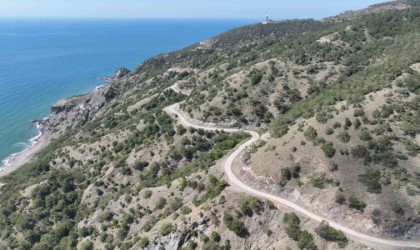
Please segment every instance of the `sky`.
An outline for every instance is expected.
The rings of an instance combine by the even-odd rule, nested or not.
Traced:
[[[21,18],[25,17],[56,18],[207,18],[224,19],[228,18],[239,19],[256,19],[263,18],[267,15],[274,19],[309,18],[319,19],[325,17],[332,16],[347,10],[364,8],[372,4],[383,2],[387,0],[0,0],[0,18]]]

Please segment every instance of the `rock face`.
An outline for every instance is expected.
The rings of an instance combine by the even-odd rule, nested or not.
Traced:
[[[76,127],[80,124],[82,124],[91,118],[102,109],[105,104],[115,98],[117,94],[115,89],[111,86],[105,86],[94,91],[90,93],[61,100],[51,107],[51,113],[43,123],[53,134],[60,134],[65,131]]]
[[[121,79],[130,73],[130,70],[126,69],[128,68],[121,67],[117,69],[114,75],[115,76],[109,77],[105,77],[104,80],[107,81],[111,82]]]
[[[120,69],[119,67],[115,73],[113,78],[116,79],[120,79],[124,77],[125,76],[131,72],[126,68],[122,67],[120,67]]]

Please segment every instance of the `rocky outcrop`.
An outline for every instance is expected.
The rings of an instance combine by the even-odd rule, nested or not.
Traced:
[[[130,73],[130,69],[129,71],[127,68],[121,67],[117,69],[114,75],[115,76],[109,77],[105,77],[103,80],[110,82],[116,81],[121,79]]]
[[[68,99],[61,100],[51,107],[51,114],[43,121],[43,125],[54,134],[60,134],[70,129],[74,128],[90,119],[102,109],[106,104],[117,96],[117,92],[113,86],[105,86],[94,90],[96,91],[83,95],[75,96]]]

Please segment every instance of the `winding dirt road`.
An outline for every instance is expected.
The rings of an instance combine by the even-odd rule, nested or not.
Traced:
[[[179,108],[180,104],[178,103],[165,108],[166,112],[171,115],[176,115],[180,123],[185,126],[212,131],[218,130],[232,133],[235,132],[244,132],[249,134],[253,137],[241,145],[223,161],[222,165],[227,175],[230,185],[234,186],[243,191],[249,194],[270,200],[294,210],[316,221],[320,222],[324,221],[328,222],[331,227],[342,231],[350,238],[356,241],[372,246],[377,247],[380,249],[384,247],[395,249],[420,249],[420,242],[396,240],[380,238],[359,232],[330,220],[305,209],[294,203],[283,198],[270,194],[259,191],[249,186],[242,182],[233,174],[232,167],[233,162],[240,154],[247,147],[257,141],[261,137],[258,133],[254,131],[231,128],[220,128],[213,126],[207,125],[198,121],[189,118]]]

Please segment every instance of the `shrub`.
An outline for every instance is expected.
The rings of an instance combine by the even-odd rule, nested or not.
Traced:
[[[333,127],[334,129],[339,128],[341,127],[341,123],[337,121],[333,123]]]
[[[341,131],[337,136],[337,137],[340,141],[344,143],[348,143],[350,141],[350,137],[349,133],[345,131]]]
[[[83,242],[81,245],[80,249],[83,250],[92,250],[94,249],[94,245],[93,242],[88,240],[88,241]]]
[[[139,242],[138,245],[139,247],[143,249],[144,248],[148,246],[149,244],[149,238],[145,236],[143,237],[141,237]]]
[[[325,111],[320,111],[322,112],[317,113],[315,117],[318,122],[323,124],[327,123],[328,120],[327,115]]]
[[[356,118],[353,123],[354,123],[354,127],[355,129],[359,129],[361,125],[361,121],[357,118]]]
[[[150,190],[145,190],[144,194],[143,195],[144,198],[147,199],[151,197],[153,192]]]
[[[284,168],[282,169],[281,170],[281,177],[282,181],[287,181],[291,180],[292,176],[291,172],[289,168]]]
[[[333,143],[329,142],[327,142],[323,144],[321,148],[323,151],[325,156],[330,158],[334,157],[335,153],[336,153],[336,149],[334,148]]]
[[[134,168],[137,170],[141,171],[145,169],[148,165],[149,167],[149,163],[144,161],[136,161],[134,164]]]
[[[345,126],[348,127],[352,126],[352,123],[349,118],[346,117],[345,120]]]
[[[166,223],[164,224],[163,224],[160,230],[160,234],[163,236],[169,235],[174,230],[174,226],[170,223]]]
[[[313,173],[310,177],[311,182],[313,185],[313,186],[321,189],[325,188],[325,184],[330,182],[330,180],[326,178],[326,174],[325,173],[317,172],[315,173]]]
[[[237,218],[234,217],[226,211],[224,213],[224,219],[223,217],[224,222],[228,229],[232,231],[237,235],[241,237],[245,236],[247,232],[247,231],[243,222],[242,222]]]
[[[214,230],[211,234],[211,239],[216,242],[220,242],[221,238],[219,233],[215,231]]]
[[[375,224],[379,224],[380,223],[382,218],[381,219],[382,213],[379,209],[374,209],[376,210],[372,211],[371,216],[372,219]]]
[[[310,125],[304,133],[304,135],[308,140],[312,141],[316,139],[318,134],[317,133],[316,129],[313,127],[311,126]]]
[[[292,212],[293,213],[286,213],[283,218],[283,221],[286,225],[285,230],[289,237],[298,242],[298,247],[301,249],[314,250],[318,249],[314,242],[313,237],[308,231],[301,231],[300,228],[300,223],[301,223],[299,218],[296,214]]]
[[[191,213],[192,211],[192,209],[191,208],[187,206],[183,206],[182,208],[181,206],[181,213],[185,215]]]
[[[358,158],[365,158],[369,156],[370,154],[368,150],[367,150],[365,146],[361,145],[357,145],[351,149],[351,153],[353,157]]]
[[[333,161],[330,161],[329,164],[329,170],[333,172],[338,170],[338,164]]]
[[[292,212],[293,213],[286,213],[283,218],[283,222],[287,225],[286,226],[285,230],[289,237],[296,241],[298,240],[301,232],[300,231],[300,224],[301,222],[299,218],[296,214]]]
[[[182,201],[182,199],[178,197],[173,198],[170,202],[170,207],[173,212],[177,211],[183,204]]]
[[[366,207],[366,203],[363,203],[365,202],[359,200],[355,197],[354,196],[350,196],[348,200],[349,202],[349,207],[352,208],[356,209],[363,212],[364,208]]]
[[[370,169],[366,169],[364,174],[358,176],[359,180],[359,181],[366,185],[367,187],[367,191],[371,193],[381,193],[381,183],[380,185],[381,174],[380,170],[377,170],[369,168]]]
[[[159,197],[159,198],[156,203],[155,208],[156,209],[161,209],[165,207],[167,203],[167,200],[163,197]]]
[[[110,221],[113,217],[114,216],[113,212],[109,211],[105,211],[99,215],[98,219],[100,223],[103,223],[105,221]]]
[[[341,205],[345,203],[344,202],[346,201],[346,199],[343,193],[341,192],[337,192],[335,196],[335,202]]]
[[[372,137],[370,133],[368,132],[370,131],[364,130],[359,134],[359,138],[364,141],[368,141],[372,140]]]
[[[299,174],[301,170],[301,169],[300,165],[295,165],[292,170],[292,177],[294,178],[298,178],[300,177]]]
[[[365,114],[364,110],[362,109],[355,109],[354,112],[354,117],[363,117]]]
[[[251,81],[252,86],[253,85],[257,85],[256,84],[260,83],[263,77],[262,73],[259,71],[255,69],[254,69],[248,74],[250,75],[248,75]]]
[[[348,240],[342,231],[338,230],[335,229],[329,226],[327,222],[322,222],[315,230],[316,233],[321,237],[328,241],[330,241],[337,242],[340,247],[343,248],[348,244]]]
[[[314,241],[313,235],[311,234],[306,230],[305,230],[300,233],[297,245],[298,245],[299,249],[313,250],[317,250],[318,249]]]
[[[255,212],[257,213],[261,211],[263,203],[257,198],[256,197],[252,197],[252,198],[247,199],[241,203],[240,208],[243,213],[249,216],[253,216],[254,211]]]
[[[333,128],[329,127],[327,127],[325,131],[326,135],[330,135],[334,133],[334,132]]]

